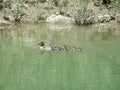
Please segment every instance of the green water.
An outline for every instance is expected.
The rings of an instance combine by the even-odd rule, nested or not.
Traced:
[[[120,90],[120,26],[106,28],[103,26],[95,26],[82,27],[74,26],[68,29],[58,30],[53,30],[49,28],[45,25],[19,25],[17,26],[13,26],[0,31],[0,90]],[[61,46],[64,44],[68,45],[71,47],[81,47],[85,50],[82,52],[71,51],[67,52],[63,51],[47,52],[41,52],[39,49],[38,45],[37,45],[40,41],[44,41],[46,44],[56,46]]]

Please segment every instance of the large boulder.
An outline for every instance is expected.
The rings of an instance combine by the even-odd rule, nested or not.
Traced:
[[[69,24],[74,23],[74,19],[70,18],[71,17],[67,17],[57,14],[59,15],[53,14],[49,16],[46,20],[47,23],[54,24]]]

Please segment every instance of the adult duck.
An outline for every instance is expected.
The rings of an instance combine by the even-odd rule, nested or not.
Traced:
[[[40,45],[40,50],[47,51],[52,51],[54,49],[50,46],[45,46],[44,42],[41,42],[37,45]]]

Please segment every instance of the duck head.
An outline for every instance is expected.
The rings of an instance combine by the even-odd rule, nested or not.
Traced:
[[[45,46],[44,42],[41,42],[37,45],[44,46]]]

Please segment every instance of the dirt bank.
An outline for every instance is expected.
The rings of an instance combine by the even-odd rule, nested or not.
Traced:
[[[78,12],[79,8],[83,8],[78,5],[77,7],[77,2],[74,0],[73,1],[67,0],[67,2],[65,5],[62,1],[60,2],[56,5],[54,1],[49,1],[45,0],[45,2],[37,2],[32,0],[30,1],[17,2],[13,2],[12,1],[10,2],[1,2],[0,5],[0,19],[1,23],[0,24],[2,24],[2,22],[7,24],[19,22],[20,23],[38,23],[45,22],[46,18],[50,16],[52,14],[62,15],[68,17],[75,19],[75,16]],[[94,21],[92,22],[97,23],[106,23],[110,22],[114,20],[115,23],[120,22],[120,13],[117,8],[113,6],[114,7],[107,8],[106,6],[102,5],[97,6],[93,3],[95,2],[91,2],[87,4],[87,9],[92,9],[93,13]],[[84,17],[80,17],[80,18],[84,18],[86,14],[82,16]],[[84,21],[88,19],[90,18],[86,18]],[[79,20],[79,17],[78,18]]]

